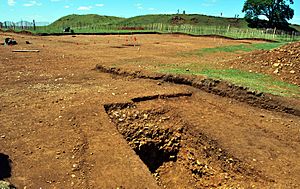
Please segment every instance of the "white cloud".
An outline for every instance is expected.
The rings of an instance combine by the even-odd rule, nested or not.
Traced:
[[[62,0],[60,0],[49,0],[52,2],[58,2]]]
[[[9,6],[14,6],[16,4],[15,0],[8,0],[7,2]]]
[[[104,4],[97,4],[94,6],[100,7],[104,7]]]
[[[81,6],[77,8],[77,10],[88,11],[86,10],[91,10],[92,8],[92,6]]]
[[[36,6],[40,6],[43,4],[39,2],[32,0],[34,1],[30,1],[27,3],[23,4],[23,6],[28,7]]]
[[[143,5],[140,3],[135,4],[133,5],[138,9],[143,9]]]
[[[71,7],[68,5],[67,5],[63,7],[67,9]]]
[[[154,11],[156,9],[154,8],[148,8],[149,11]]]

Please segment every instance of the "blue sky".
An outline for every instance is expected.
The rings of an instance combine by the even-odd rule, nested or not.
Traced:
[[[125,17],[130,17],[138,15],[151,14],[170,14],[176,13],[179,8],[181,11],[185,10],[187,14],[194,13],[218,16],[222,13],[224,17],[232,17],[236,14],[242,15],[241,10],[245,0],[166,0],[0,0],[0,21],[15,21],[26,20],[30,21],[34,19],[38,22],[52,22],[61,17],[70,14],[95,14],[116,16]],[[300,24],[300,2],[297,0],[292,7],[295,11],[294,19],[289,22],[293,23]]]

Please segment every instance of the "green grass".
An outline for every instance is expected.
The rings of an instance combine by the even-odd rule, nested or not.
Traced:
[[[213,26],[211,25],[222,27],[222,26],[227,27],[229,25],[236,28],[248,28],[247,23],[244,19],[225,18],[219,17],[209,16],[197,14],[163,14],[147,15],[137,16],[129,18],[125,18],[109,16],[104,16],[93,14],[82,15],[72,14],[73,15],[68,15],[61,18],[49,25],[54,27],[61,26],[67,27],[65,26],[75,27],[81,25],[85,26],[92,25],[107,25],[130,26],[139,26],[153,24],[162,24],[166,25],[173,24],[181,24],[179,25],[185,24],[197,26]],[[175,23],[174,17],[180,17],[181,19]]]
[[[209,16],[198,14],[156,14],[154,15],[147,15],[137,16],[120,21],[119,24],[124,25],[147,25],[155,23],[164,24],[164,25],[175,24],[191,25],[196,26],[211,26],[228,27],[228,24],[229,25],[236,28],[248,28],[247,23],[245,19],[225,18],[221,17]],[[180,20],[174,20],[175,16],[180,17]]]
[[[206,54],[209,54],[221,52],[227,52],[231,53],[240,52],[250,52],[256,50],[270,50],[284,45],[287,43],[259,43],[255,44],[246,44],[236,45],[224,46],[212,48],[205,48],[195,51],[187,53],[185,53],[185,54],[202,56]]]
[[[69,27],[84,27],[101,25],[105,26],[106,25],[110,25],[115,24],[121,21],[125,20],[125,18],[110,16],[103,16],[95,14],[79,15],[74,14],[66,16],[65,16],[57,20],[48,26],[51,27],[55,27],[53,28],[62,27],[60,28]]]
[[[253,30],[244,29],[228,28],[216,26],[203,26],[181,25],[173,25],[155,24],[156,23],[148,25],[141,25],[129,26],[132,27],[141,27],[145,29],[139,31],[133,30],[126,31],[119,28],[125,27],[122,25],[100,25],[102,24],[94,25],[80,25],[72,27],[75,33],[129,33],[127,34],[141,32],[145,33],[149,32],[168,33],[176,33],[174,32],[196,35],[200,36],[205,35],[216,35],[234,38],[236,39],[251,38],[256,38],[273,40],[283,42],[287,42],[296,41],[300,40],[300,36],[280,35],[265,34],[261,30],[251,29]],[[62,33],[64,28],[62,24],[62,26],[55,26],[49,25],[51,26],[37,27],[37,31],[30,31],[36,33]],[[68,26],[65,23],[64,26]]]
[[[188,25],[205,27],[216,26],[220,28],[224,28],[228,29],[228,26],[238,29],[249,29],[248,24],[244,18],[230,18],[211,16],[204,15],[198,14],[161,14],[145,15],[137,16],[129,18],[125,18],[112,16],[104,16],[95,14],[91,14],[81,15],[73,14],[62,17],[49,25],[52,27],[62,27],[70,26],[68,27],[91,26],[106,25],[129,26],[143,26],[155,24],[172,25]],[[290,26],[296,29],[300,29],[298,25],[292,25]],[[174,17],[179,17],[180,19],[174,22]]]
[[[135,31],[129,30],[120,30],[108,27],[103,27],[99,28],[95,26],[89,26],[85,27],[72,27],[75,33],[73,34],[76,35],[76,33],[88,33],[95,34],[99,33],[108,34],[120,34],[125,33],[123,34],[141,33],[145,33],[145,31],[143,30],[133,30]],[[44,26],[46,27],[36,27],[38,28],[34,31],[31,31],[32,33],[37,34],[45,33],[52,34],[58,33],[58,34],[62,33],[63,29],[62,28],[64,27],[50,27]]]
[[[102,16],[93,14],[85,15],[77,15],[73,14],[61,18],[48,26],[38,27],[36,31],[31,31],[34,33],[62,33],[65,27],[70,27],[77,33],[130,33],[130,31],[126,32],[119,28],[126,27],[140,27],[144,28],[143,32],[175,33],[176,32],[197,35],[217,35],[235,38],[258,38],[269,39],[279,41],[295,41],[300,40],[300,37],[297,37],[285,34],[279,35],[275,35],[266,33],[262,30],[248,28],[246,21],[242,17],[241,19],[217,17],[195,14],[168,14],[148,15],[138,16],[130,18],[124,18],[108,16]],[[178,17],[181,18],[174,21],[174,17]]]
[[[205,69],[198,71],[187,71],[183,69],[170,69],[166,70],[162,70],[159,72],[178,74],[184,74],[203,75],[212,78],[224,80],[228,81],[237,85],[248,87],[250,90],[261,91],[259,92],[269,93],[275,95],[283,96],[300,98],[300,88],[296,85],[290,84],[276,79],[270,76],[262,74],[256,73],[252,73],[239,70],[231,69],[222,70],[210,69]]]

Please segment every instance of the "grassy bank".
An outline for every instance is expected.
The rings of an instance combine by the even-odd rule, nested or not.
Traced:
[[[293,97],[300,98],[300,91],[298,86],[281,81],[278,80],[270,76],[262,74],[256,73],[252,73],[239,70],[231,69],[220,70],[214,69],[205,69],[197,71],[188,71],[184,69],[165,69],[160,71],[164,73],[182,74],[203,75],[212,78],[225,80],[237,85],[248,87],[251,90],[259,91],[261,92],[268,93],[281,96]]]
[[[186,53],[183,53],[183,55],[191,55],[204,56],[204,55],[216,53],[221,52],[227,52],[231,53],[240,52],[250,52],[256,50],[270,50],[276,48],[277,48],[286,44],[285,42],[280,42],[282,43],[265,43],[249,44],[233,45],[216,47],[212,48],[205,48],[198,50]]]

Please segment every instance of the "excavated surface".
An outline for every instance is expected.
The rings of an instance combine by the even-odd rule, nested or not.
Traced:
[[[203,188],[208,187],[231,188],[241,188],[264,187],[271,185],[274,181],[263,176],[251,166],[246,163],[241,161],[227,152],[215,141],[198,130],[197,125],[192,125],[182,118],[164,99],[164,106],[160,106],[161,100],[148,104],[143,103],[127,106],[112,106],[112,108],[108,108],[107,112],[112,121],[116,126],[119,132],[131,147],[147,166],[160,185],[166,188]],[[184,99],[176,99],[175,101],[183,103]]]
[[[134,71],[146,70],[159,64],[181,64],[194,62],[217,65],[236,56],[232,54],[221,53],[203,58],[176,56],[181,52],[189,52],[196,49],[240,44],[246,41],[234,41],[229,39],[207,38],[199,38],[177,35],[136,35],[139,46],[132,45],[132,36],[52,36],[42,37],[18,34],[0,33],[1,38],[12,37],[19,43],[15,46],[0,46],[0,120],[0,153],[8,156],[11,164],[11,173],[2,179],[19,188],[142,188],[161,188],[165,186],[172,188],[180,188],[187,185],[200,188],[206,186],[225,188],[229,186],[240,188],[249,186],[259,188],[299,188],[300,153],[299,138],[300,121],[298,116],[289,112],[262,108],[232,97],[218,94],[216,86],[211,86],[215,93],[187,85],[179,85],[169,80],[178,80],[170,76],[168,81],[122,76],[94,71],[96,63],[108,67],[115,66],[119,68]],[[129,103],[138,107],[123,110],[115,116],[124,114],[130,130],[124,129],[123,122],[112,121],[104,105],[118,103]],[[144,158],[146,152],[144,143],[155,149],[159,146],[162,151],[158,150],[156,154],[163,154],[159,161],[152,162]],[[299,99],[284,99],[281,104],[296,109],[299,105]],[[28,52],[14,53],[12,50],[41,50],[37,53]],[[157,133],[165,137],[156,136],[146,140],[145,135]],[[138,115],[136,120],[129,120],[134,112]],[[134,128],[142,130],[141,136],[134,132]],[[179,78],[180,81],[190,82],[191,80]],[[226,91],[228,86],[224,84],[224,89],[218,92]],[[138,139],[139,144],[133,142],[134,137]],[[154,164],[153,169],[148,167]],[[157,145],[158,140],[163,141]],[[240,98],[246,93],[241,93]]]
[[[238,57],[235,61],[229,61],[227,64],[231,65],[236,68],[242,68],[248,71],[250,70],[261,73],[265,73],[273,76],[287,82],[295,84],[300,86],[300,42],[288,44],[279,48],[267,51],[258,51]]]

